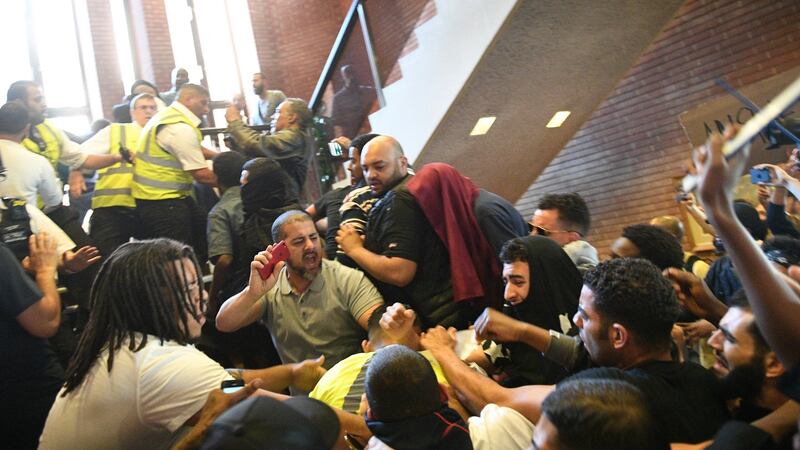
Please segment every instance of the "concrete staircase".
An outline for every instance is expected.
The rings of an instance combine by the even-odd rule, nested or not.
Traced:
[[[394,136],[400,141],[410,162],[414,162],[430,138],[515,6],[518,0],[435,0],[436,15],[416,28],[417,48],[399,60],[402,78],[384,88],[386,107],[370,115],[369,119],[373,132]]]

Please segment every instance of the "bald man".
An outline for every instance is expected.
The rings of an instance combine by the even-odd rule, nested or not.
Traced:
[[[437,325],[465,327],[476,314],[466,305],[456,304],[453,300],[449,257],[445,247],[425,217],[418,204],[405,186],[409,178],[408,163],[401,146],[397,140],[388,136],[380,136],[369,141],[362,151],[361,161],[364,177],[372,192],[378,199],[370,213],[363,240],[352,226],[346,225],[339,229],[337,240],[343,251],[369,275],[386,301],[408,303],[418,312],[425,328]]]
[[[216,185],[216,177],[206,164],[206,158],[213,158],[217,153],[203,147],[201,134],[198,128],[202,117],[209,112],[209,93],[203,86],[185,83],[178,93],[178,99],[168,107],[161,110],[147,122],[138,141],[132,193],[142,226],[142,234],[144,238],[166,237],[180,241],[192,246],[201,262],[206,258],[205,214],[197,205],[191,194],[194,181],[212,186]]]

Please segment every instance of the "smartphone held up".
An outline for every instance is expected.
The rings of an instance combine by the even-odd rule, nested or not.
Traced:
[[[286,261],[289,256],[288,248],[283,240],[278,243],[271,249],[272,258],[263,268],[259,269],[259,274],[264,281],[271,275],[273,271],[275,266],[280,262]]]

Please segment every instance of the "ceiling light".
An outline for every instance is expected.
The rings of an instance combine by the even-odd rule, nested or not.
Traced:
[[[491,117],[485,117],[479,118],[474,127],[470,133],[470,136],[483,135],[487,133],[497,118],[493,116]]]
[[[557,111],[553,116],[547,124],[546,127],[549,128],[557,128],[561,126],[571,113],[570,111]]]

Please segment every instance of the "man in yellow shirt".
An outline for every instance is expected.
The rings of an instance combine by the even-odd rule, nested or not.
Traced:
[[[387,346],[395,344],[403,344],[415,350],[419,351],[418,339],[410,338],[385,330],[381,326],[380,322],[387,309],[387,305],[381,305],[371,315],[368,324],[368,339],[362,342],[363,353],[357,353],[341,361],[328,370],[309,395],[333,407],[339,408],[351,413],[358,414],[361,397],[364,392],[364,385],[367,369],[371,360],[377,351]],[[449,385],[439,364],[430,352],[421,350],[420,354],[429,361],[440,384]],[[413,333],[416,337],[421,331],[421,325],[419,319],[415,317],[407,325],[413,324]]]

